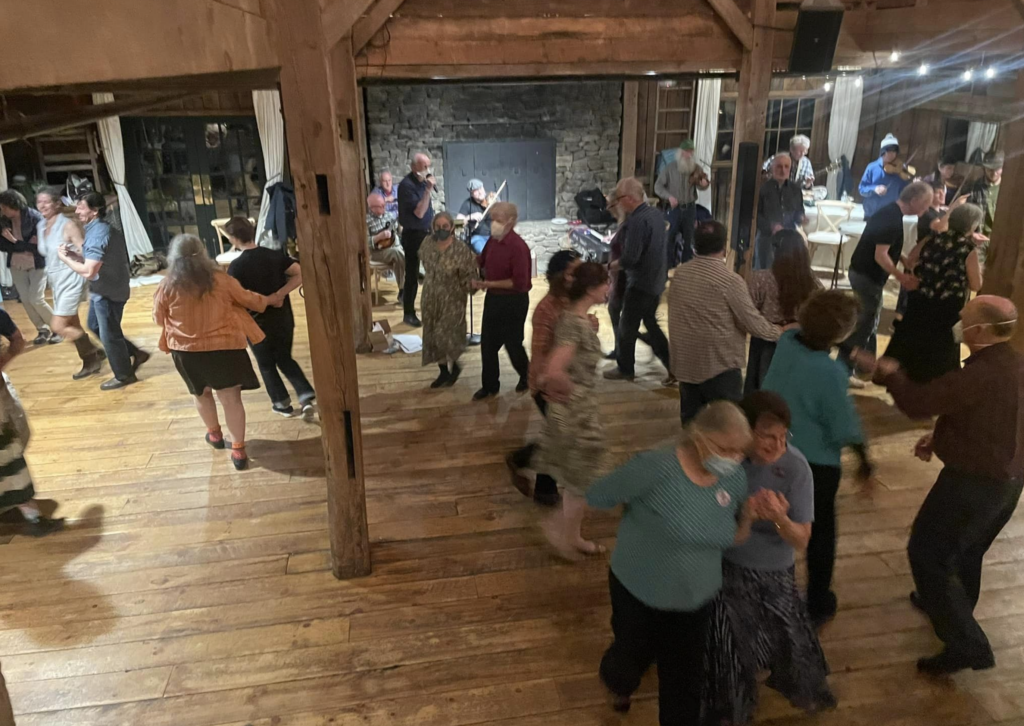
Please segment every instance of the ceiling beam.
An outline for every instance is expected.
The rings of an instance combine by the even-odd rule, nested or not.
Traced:
[[[277,88],[280,73],[276,67],[256,70],[154,78],[120,81],[98,81],[27,88],[14,88],[3,93],[29,93],[34,95],[57,94],[81,94],[97,92],[128,93],[155,93],[186,92],[190,91],[194,94],[219,91],[236,92]]]
[[[328,0],[326,7],[322,10],[321,21],[326,47],[330,49],[339,42],[341,38],[348,34],[356,23],[376,0]]]
[[[366,46],[372,38],[385,24],[395,11],[403,4],[404,0],[377,0],[376,4],[372,7],[367,15],[356,22],[353,28],[353,54],[358,55]]]
[[[708,0],[708,2],[737,38],[745,49],[749,51],[753,48],[753,26],[746,16],[737,5],[734,0]]]
[[[138,112],[145,109],[171,103],[195,95],[194,93],[178,93],[147,98],[132,98],[105,104],[83,106],[76,109],[24,117],[0,123],[0,144],[82,126],[106,118]]]

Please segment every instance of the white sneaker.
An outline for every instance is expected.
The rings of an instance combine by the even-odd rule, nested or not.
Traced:
[[[304,420],[308,422],[313,422],[318,414],[315,401],[303,404],[301,415]]]

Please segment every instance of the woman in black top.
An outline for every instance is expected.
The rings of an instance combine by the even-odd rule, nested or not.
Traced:
[[[0,193],[0,216],[3,222],[0,234],[0,252],[7,252],[7,265],[10,270],[15,288],[28,316],[39,334],[33,341],[34,345],[61,342],[61,337],[53,334],[49,325],[54,312],[45,300],[46,281],[45,260],[38,250],[37,237],[37,226],[43,219],[40,213],[29,207],[24,196],[16,190],[9,189]]]
[[[280,373],[284,373],[295,390],[304,418],[311,419],[315,413],[315,392],[299,365],[292,356],[294,321],[288,294],[301,285],[301,271],[298,263],[283,252],[255,245],[255,229],[248,219],[234,216],[225,226],[225,230],[234,248],[242,252],[229,266],[228,273],[248,290],[269,296],[279,293],[285,297],[282,307],[268,307],[264,313],[253,313],[253,318],[266,335],[266,339],[251,346],[275,412],[286,417],[294,415],[295,411]]]
[[[920,285],[909,293],[906,313],[896,326],[885,355],[898,360],[910,379],[922,384],[960,367],[960,345],[952,331],[971,291],[978,291],[983,283],[977,245],[985,239],[976,234],[984,219],[984,211],[974,204],[962,204],[948,214],[948,229],[918,243],[908,258]]]

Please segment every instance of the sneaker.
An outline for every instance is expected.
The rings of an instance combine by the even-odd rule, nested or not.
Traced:
[[[308,422],[314,421],[317,414],[318,413],[315,400],[312,400],[302,404],[301,417]]]
[[[947,648],[935,656],[922,658],[917,661],[917,669],[926,675],[937,676],[949,675],[965,669],[980,670],[986,670],[994,667],[995,663],[994,655],[990,653],[976,657],[952,651]]]
[[[450,374],[442,386],[446,387],[450,387],[454,385],[458,379],[463,369],[457,364],[453,364]]]
[[[143,365],[151,359],[151,355],[148,351],[138,350],[132,361],[133,372],[138,370]]]
[[[403,319],[403,323],[411,327],[421,327],[422,325],[421,321],[417,318],[415,314],[410,315],[406,315]]]
[[[285,405],[273,404],[272,409],[277,414],[287,418],[294,416],[294,408],[290,405]]]
[[[472,397],[473,401],[480,401],[497,395],[498,391],[491,392],[484,388],[480,388]]]
[[[101,384],[100,389],[104,391],[117,390],[138,382],[137,378],[133,373],[130,377],[123,379],[113,378]]]
[[[32,340],[32,345],[36,346],[43,345],[49,343],[51,336],[50,332],[44,331],[40,331],[36,337]]]
[[[616,366],[604,371],[603,378],[609,380],[618,380],[633,381],[635,377],[634,374],[629,374],[624,372]]]
[[[72,376],[73,380],[80,380],[97,373],[101,370],[104,357],[98,352],[92,356],[90,360],[84,361],[80,370]]]

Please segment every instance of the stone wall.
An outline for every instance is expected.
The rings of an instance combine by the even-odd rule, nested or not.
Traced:
[[[622,106],[622,83],[607,82],[541,84],[404,85],[368,86],[366,104],[371,167],[375,175],[382,169],[391,170],[397,181],[408,172],[409,159],[414,152],[424,150],[434,159],[433,172],[438,179],[441,208],[444,204],[443,142],[449,141],[554,139],[556,143],[556,214],[575,219],[576,210],[573,198],[581,189],[598,187],[607,192],[613,188],[618,176]],[[454,212],[463,200],[461,196],[450,204]]]

